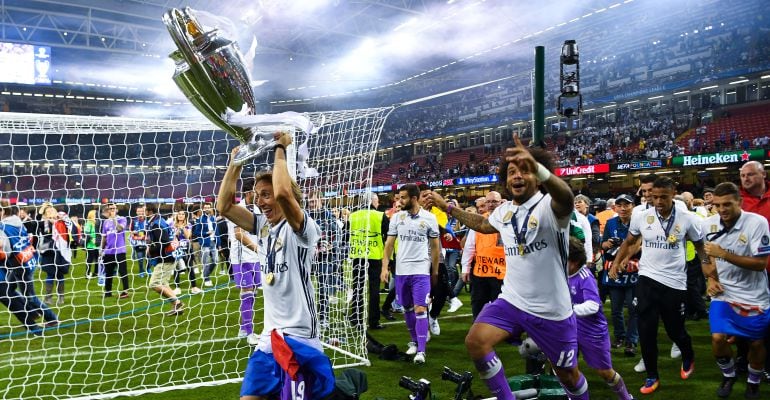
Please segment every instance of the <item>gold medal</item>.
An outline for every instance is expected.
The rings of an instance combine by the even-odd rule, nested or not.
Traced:
[[[519,255],[524,255],[525,248],[524,244],[519,244],[518,249]]]
[[[668,238],[668,242],[672,244],[673,244],[677,242],[677,238],[676,235],[672,234],[670,234]]]
[[[271,272],[267,274],[265,278],[265,282],[269,285],[273,285],[274,281],[274,273]]]

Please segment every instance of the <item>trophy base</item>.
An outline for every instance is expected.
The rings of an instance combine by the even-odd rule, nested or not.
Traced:
[[[236,154],[233,161],[235,165],[242,165],[248,161],[272,150],[278,142],[274,140],[267,141],[261,138],[255,137],[256,140],[246,144],[242,144],[239,150]]]

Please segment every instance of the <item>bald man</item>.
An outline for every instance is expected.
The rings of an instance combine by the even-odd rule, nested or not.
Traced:
[[[756,213],[760,215],[770,222],[770,190],[767,183],[767,174],[762,163],[755,161],[748,161],[740,169],[740,176],[741,184],[740,193],[742,200],[741,208],[745,211]],[[746,367],[746,356],[748,352],[748,343],[742,340],[738,340],[738,356],[736,360],[737,367],[743,371]],[[770,349],[770,331],[765,338],[765,347]],[[768,351],[766,357],[765,366],[770,365],[770,351]],[[765,373],[766,378],[770,380],[770,374]],[[770,272],[770,266],[769,264],[766,271]]]
[[[740,168],[741,192],[741,197],[743,198],[742,209],[746,211],[757,213],[761,215],[770,221],[770,192],[766,181],[767,175],[763,165],[757,161],[749,161]]]
[[[471,281],[471,309],[474,319],[481,311],[484,305],[496,299],[501,292],[502,285],[506,269],[504,249],[498,233],[484,234],[469,230],[465,242],[461,261],[462,269],[462,278],[464,282]],[[489,191],[481,203],[478,198],[476,202],[479,213],[487,217],[500,205],[504,202],[500,193],[495,191]]]

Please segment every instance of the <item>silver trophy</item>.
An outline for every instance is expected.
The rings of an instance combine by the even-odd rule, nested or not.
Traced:
[[[206,32],[192,13],[190,7],[183,10],[174,8],[163,14],[163,20],[178,50],[169,54],[177,66],[173,78],[179,88],[195,107],[214,124],[241,142],[240,150],[235,157],[234,162],[239,165],[274,147],[276,143],[272,138],[273,132],[259,131],[257,127],[241,127],[229,123],[227,114],[237,113],[251,115],[256,115],[256,103],[252,89],[250,75],[236,42],[223,37],[217,28]]]

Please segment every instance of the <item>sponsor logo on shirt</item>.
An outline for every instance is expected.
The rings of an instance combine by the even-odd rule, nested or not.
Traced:
[[[544,239],[540,241],[528,244],[524,246],[524,252],[520,254],[518,246],[509,246],[505,247],[505,256],[514,256],[525,255],[540,251],[545,249],[548,247],[548,243]]]

